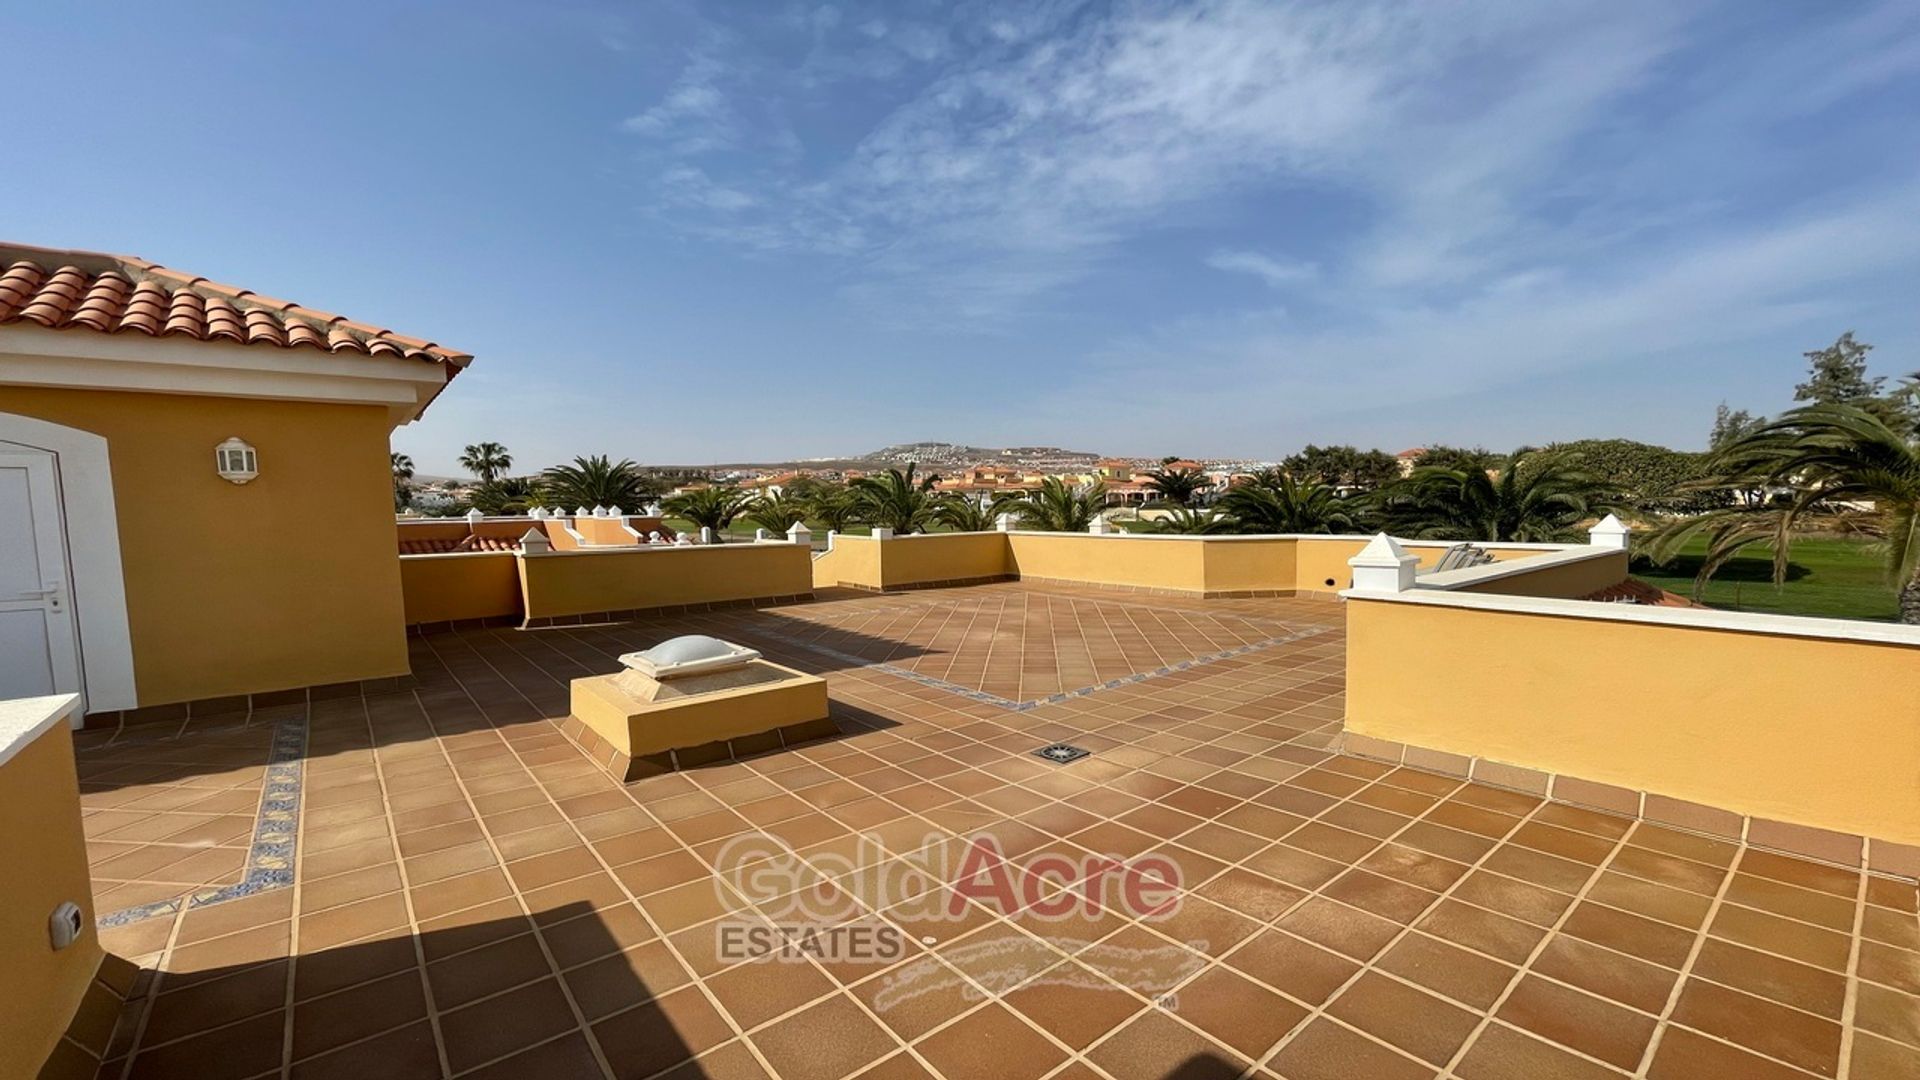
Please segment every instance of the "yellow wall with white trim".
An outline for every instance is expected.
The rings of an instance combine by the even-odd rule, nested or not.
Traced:
[[[63,722],[54,725],[0,766],[0,876],[0,978],[5,984],[5,1004],[0,1009],[0,1077],[33,1077],[65,1031],[104,955],[97,934],[70,727]],[[56,906],[69,899],[81,905],[86,926],[74,944],[57,952],[50,947],[48,919]]]
[[[1347,605],[1347,729],[1359,734],[1657,793],[1755,816],[1907,843],[1920,843],[1920,648],[1895,644],[1742,632],[1734,630],[1452,607],[1354,597]]]
[[[389,416],[386,407],[10,386],[0,390],[0,410],[95,433],[108,439],[139,705],[150,705],[396,675],[408,672],[388,451]],[[245,485],[234,485],[215,474],[214,446],[234,435],[257,447],[260,475]]]
[[[811,555],[807,545],[774,542],[595,550],[517,557],[525,615],[534,619],[614,611],[803,595],[813,589]]]

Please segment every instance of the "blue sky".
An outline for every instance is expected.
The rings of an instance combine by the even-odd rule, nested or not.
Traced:
[[[1863,2],[1665,3],[974,3],[888,3],[0,5],[0,48],[14,93],[0,177],[6,239],[130,253],[456,346],[479,358],[427,416],[394,436],[425,472],[450,473],[460,445],[491,437],[530,467],[593,451],[659,464],[830,455],[914,439],[1057,445],[1115,453],[1276,458],[1306,442],[1516,444],[1599,435],[1700,446],[1718,400],[1764,412],[1785,406],[1807,350],[1855,328],[1887,376],[1920,369],[1920,4]]]

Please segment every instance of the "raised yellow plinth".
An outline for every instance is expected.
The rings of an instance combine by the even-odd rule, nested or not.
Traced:
[[[789,744],[834,734],[825,679],[760,659],[734,671],[657,683],[634,672],[579,678],[571,682],[571,719],[565,728],[621,780],[762,752]]]

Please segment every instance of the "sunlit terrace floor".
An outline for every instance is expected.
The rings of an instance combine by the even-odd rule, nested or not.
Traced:
[[[1326,751],[1342,718],[1342,612],[1322,600],[1197,601],[999,585],[883,596],[837,594],[809,604],[530,632],[487,629],[415,640],[415,691],[294,706],[183,731],[142,728],[82,736],[81,776],[106,945],[152,970],[123,1016],[104,1076],[780,1076],[1418,1078],[1920,1077],[1920,935],[1914,887]],[[612,670],[615,654],[693,630],[738,640],[828,679],[843,738],[620,787],[559,732],[570,677]],[[775,959],[723,959],[720,928],[799,924],[792,889],[805,888],[807,917],[852,928]],[[1017,898],[1035,874],[1040,907],[1094,893],[1060,918],[951,884],[968,851],[973,885],[996,883],[989,859],[955,838],[990,835]],[[1165,859],[1135,897],[1091,855]],[[1093,752],[1063,767],[1031,755],[1058,740]],[[796,860],[736,842],[757,833],[792,846]],[[1177,877],[1178,910],[1164,910],[1154,873]],[[1051,854],[1097,880],[1091,889],[1044,861]]]

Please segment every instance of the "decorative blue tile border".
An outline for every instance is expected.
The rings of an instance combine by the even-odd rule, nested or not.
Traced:
[[[1330,626],[1314,627],[1181,661],[1177,663],[1028,701],[1016,701],[893,665],[873,661],[814,642],[780,635],[761,634],[863,668],[885,672],[914,682],[1013,711],[1022,712],[1107,690],[1135,684],[1215,662],[1318,636],[1336,628]]]
[[[104,915],[97,920],[99,928],[117,927],[163,915],[177,914],[183,905],[195,909],[292,885],[293,880],[307,734],[307,718],[302,715],[277,721],[263,783],[263,789],[243,879],[235,884],[199,890],[188,896],[156,901]]]

